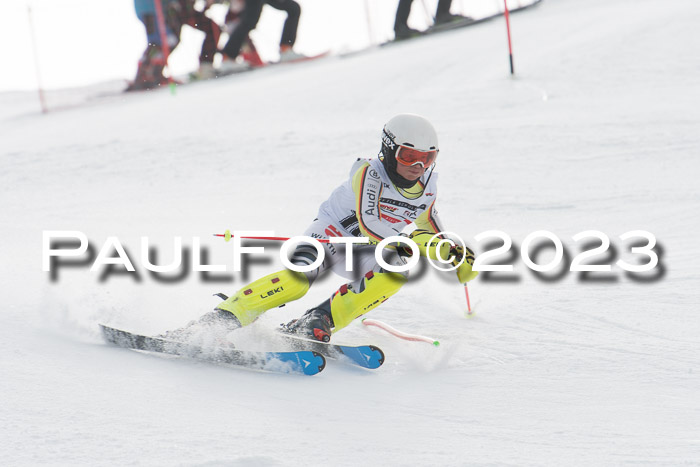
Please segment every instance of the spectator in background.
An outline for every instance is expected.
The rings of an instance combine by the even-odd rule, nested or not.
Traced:
[[[245,62],[236,62],[244,43],[248,38],[249,33],[256,27],[262,13],[263,6],[267,4],[276,9],[287,12],[287,17],[283,29],[280,44],[280,61],[289,61],[305,57],[293,51],[293,46],[295,42],[301,10],[299,4],[293,0],[246,0],[244,9],[237,24],[232,32],[226,45],[222,50],[224,57],[221,68],[223,74],[243,68],[249,68],[249,64]]]
[[[225,18],[225,30],[229,37],[240,23],[245,8],[246,0],[228,0],[228,3],[224,0],[216,0],[229,4],[229,8]],[[259,67],[265,65],[258,53],[256,48],[249,34],[244,39],[239,55],[250,67]]]
[[[203,13],[194,9],[195,0],[161,0],[166,30],[166,38],[170,52],[179,44],[181,28],[185,24],[205,32],[205,37],[199,59],[201,63],[197,74],[202,78],[210,78],[214,76],[213,59],[217,49],[220,32],[220,27]],[[167,83],[167,79],[163,77],[163,70],[166,64],[166,59],[164,55],[154,0],[134,0],[134,6],[137,17],[145,25],[148,43],[144,52],[139,60],[137,72],[133,82],[128,86],[127,91],[135,90],[150,89]]]
[[[165,59],[162,48],[161,37],[157,22],[155,4],[153,0],[134,0],[134,9],[139,20],[143,23],[146,30],[147,40],[147,46],[138,62],[137,72],[133,82],[128,86],[127,91],[147,89],[156,87],[167,82],[162,73],[165,65]],[[166,35],[169,46],[174,47],[178,40],[174,34],[166,19]],[[171,0],[163,0],[164,15]]]
[[[395,40],[400,40],[418,36],[423,32],[410,28],[407,24],[413,0],[400,0],[397,9],[394,28],[395,34]],[[454,15],[450,13],[450,9],[452,0],[439,0],[437,7],[435,18],[435,25],[442,24],[457,20],[471,20],[471,18],[459,15]]]
[[[181,13],[182,23],[204,32],[205,36],[202,46],[199,59],[200,66],[197,74],[199,78],[204,79],[214,78],[215,74],[213,63],[214,57],[217,52],[221,31],[219,25],[205,15],[206,9],[199,11],[194,8],[195,0],[179,0],[179,6]]]

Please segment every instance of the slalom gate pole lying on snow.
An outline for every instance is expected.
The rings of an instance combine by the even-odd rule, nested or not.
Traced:
[[[513,54],[512,49],[511,34],[510,29],[509,14],[509,10],[507,0],[504,0],[504,4],[505,8],[504,14],[506,22],[507,33],[508,43],[509,56],[510,66],[510,72],[512,76],[514,73]]]
[[[161,42],[162,51],[164,56],[164,66],[168,68],[169,75],[168,80],[170,90],[173,95],[175,94],[175,83],[170,69],[168,63],[170,52],[169,45],[167,39],[167,34],[165,18],[162,6],[162,0],[154,0],[156,16]]]
[[[440,345],[439,341],[428,337],[417,335],[410,334],[399,331],[387,324],[383,322],[377,320],[365,318],[361,320],[363,325],[369,326],[373,326],[378,327],[382,329],[392,335],[401,339],[411,341],[426,342],[431,344],[436,347]]]

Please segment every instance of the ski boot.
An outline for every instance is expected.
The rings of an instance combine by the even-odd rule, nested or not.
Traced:
[[[395,29],[395,41],[403,40],[421,36],[424,32],[411,28],[407,26],[397,26]]]
[[[237,318],[231,313],[221,310],[215,310],[205,314],[198,319],[190,322],[185,326],[165,333],[156,337],[179,342],[191,342],[194,340],[201,340],[202,338],[213,339],[223,344],[227,334],[241,327],[241,325]]]
[[[125,91],[136,91],[153,89],[168,83],[168,80],[163,76],[163,72],[166,62],[163,54],[159,46],[153,45],[149,45],[139,60],[137,72],[133,82],[131,82]]]
[[[265,63],[263,62],[250,38],[248,38],[241,48],[240,56],[253,68],[265,66]]]
[[[309,310],[301,317],[282,325],[282,332],[293,334],[312,339],[324,342],[329,342],[331,337],[331,330],[333,326],[333,320],[328,306],[325,304]]]
[[[280,56],[279,63],[300,61],[309,58],[309,57],[298,53],[293,50],[292,46],[288,45],[281,45],[280,48]]]
[[[202,62],[199,67],[197,71],[193,75],[194,79],[199,80],[205,80],[212,79],[216,77],[216,71],[212,63],[208,62]]]

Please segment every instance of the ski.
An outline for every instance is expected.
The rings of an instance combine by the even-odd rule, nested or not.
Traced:
[[[437,33],[459,29],[487,22],[503,16],[505,12],[500,12],[480,18],[466,18],[462,20],[457,20],[445,23],[434,24],[426,30],[415,36],[407,38],[391,40],[380,45],[382,46],[386,46],[407,41],[418,38],[423,37]],[[509,9],[509,13],[513,14],[530,8],[538,5],[544,0],[535,0],[531,3],[517,6]]]
[[[194,72],[189,74],[186,79],[182,79],[179,85],[188,84],[205,81],[209,81],[234,75],[236,75],[250,72],[265,68],[275,67],[279,65],[289,65],[312,61],[327,57],[331,55],[330,51],[311,56],[305,56],[301,55],[298,57],[293,59],[282,61],[268,62],[258,65],[251,65],[247,67],[241,67],[225,71],[217,70],[212,78],[199,78]]]
[[[477,19],[471,19],[459,20],[433,25],[427,31],[429,34],[434,33],[463,28],[495,19],[504,16],[503,11],[498,13]],[[530,8],[539,5],[543,0],[536,0],[531,3],[524,5],[519,5],[509,9],[509,13],[513,14]]]
[[[314,375],[319,373],[324,369],[326,362],[323,355],[311,349],[303,349],[287,352],[261,352],[232,349],[221,349],[214,351],[210,351],[199,346],[155,337],[150,337],[132,333],[100,324],[102,334],[108,342],[123,348],[168,354],[215,363],[221,363],[241,367],[284,373],[298,373],[308,375]]]
[[[378,368],[384,363],[385,355],[381,349],[373,345],[352,346],[332,344],[313,340],[279,331],[279,335],[283,337],[288,343],[292,349],[300,351],[304,350],[316,352],[328,358],[336,360],[343,359],[345,356],[345,361],[365,368],[372,369]]]
[[[278,65],[293,64],[311,61],[327,57],[331,55],[331,51],[329,50],[315,55],[309,56],[300,55],[299,57],[287,60],[274,62],[269,63],[268,65]]]

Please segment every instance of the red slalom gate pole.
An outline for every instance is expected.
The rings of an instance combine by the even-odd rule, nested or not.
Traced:
[[[259,236],[246,236],[239,238],[246,239],[260,240],[273,241],[285,241],[290,240],[290,237],[275,237],[269,236],[271,237]],[[223,237],[227,241],[234,237],[228,232],[224,234],[214,234],[214,236],[219,237]],[[329,243],[329,239],[314,239],[321,243]]]
[[[510,67],[510,72],[512,76],[514,73],[514,67],[513,58],[512,45],[510,28],[509,15],[509,10],[507,0],[504,0],[504,4],[505,8],[504,14],[506,21],[507,32],[508,44],[509,55]]]
[[[169,74],[168,81],[172,92],[174,92],[174,81],[168,65],[168,61],[170,53],[169,45],[167,39],[167,34],[165,18],[162,6],[162,0],[154,0],[155,5],[156,19],[158,25],[161,42],[161,45],[165,61],[164,66],[168,67]]]
[[[468,288],[467,284],[465,282],[464,287],[466,298],[468,308],[468,312],[467,315],[470,316],[473,314],[470,303],[470,299],[469,295]]]

